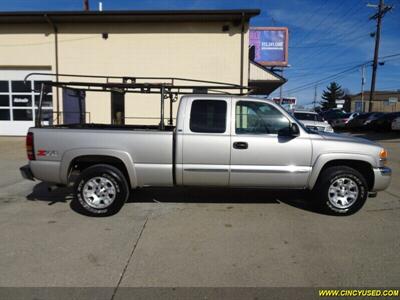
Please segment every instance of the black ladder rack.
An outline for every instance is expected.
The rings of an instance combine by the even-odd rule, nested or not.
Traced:
[[[164,130],[165,126],[164,121],[164,109],[165,99],[170,99],[170,113],[169,122],[172,126],[173,114],[173,103],[177,101],[178,95],[193,94],[215,94],[236,95],[238,96],[251,94],[252,88],[235,84],[215,81],[211,81],[174,77],[138,77],[116,76],[84,75],[69,74],[39,73],[35,72],[27,75],[24,80],[26,85],[30,77],[37,76],[55,77],[56,81],[43,81],[41,85],[40,93],[38,113],[36,124],[40,128],[42,103],[43,97],[46,93],[44,86],[60,88],[66,88],[94,92],[112,92],[129,93],[152,94],[160,94],[160,130]],[[59,81],[62,77],[79,78],[89,80],[103,80],[106,82],[82,81]]]

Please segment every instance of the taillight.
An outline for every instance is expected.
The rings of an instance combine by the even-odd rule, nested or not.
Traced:
[[[33,133],[29,131],[26,137],[26,144],[27,156],[29,160],[35,160],[34,148],[33,137]]]

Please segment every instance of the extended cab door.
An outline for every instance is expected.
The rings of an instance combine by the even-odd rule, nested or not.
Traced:
[[[265,101],[252,99],[243,100],[239,99],[232,99],[232,120],[231,163],[230,186],[285,188],[300,188],[305,187],[311,170],[311,142],[307,133],[300,129],[300,136],[289,136],[280,133],[288,132],[290,120],[278,107]]]
[[[177,149],[176,174],[178,184],[189,185],[227,186],[229,182],[230,150],[230,123],[231,107],[229,98],[205,96],[197,98],[185,98],[186,102],[186,107],[181,111],[184,112],[184,117],[180,113],[177,118],[184,118],[182,126],[178,124],[177,135]]]

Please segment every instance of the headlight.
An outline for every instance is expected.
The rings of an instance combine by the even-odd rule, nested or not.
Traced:
[[[334,132],[333,128],[329,125],[330,126],[327,126],[325,131],[328,132]]]

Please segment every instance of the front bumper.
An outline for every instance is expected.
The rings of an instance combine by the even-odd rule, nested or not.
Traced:
[[[378,167],[380,168],[375,168],[373,169],[374,173],[374,185],[372,191],[380,191],[384,190],[390,185],[391,179],[392,170],[390,168],[386,167]]]
[[[34,180],[34,177],[29,165],[24,165],[26,166],[22,166],[20,169],[21,174],[24,179],[30,180]]]

